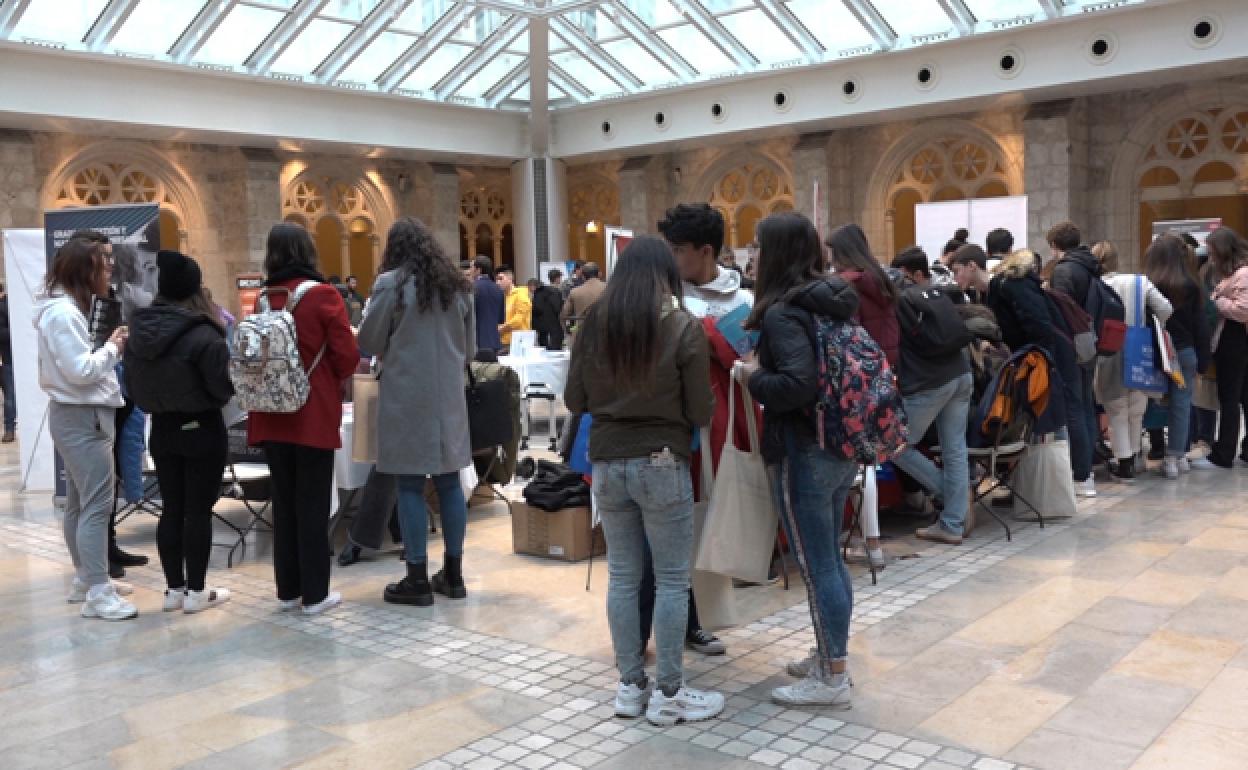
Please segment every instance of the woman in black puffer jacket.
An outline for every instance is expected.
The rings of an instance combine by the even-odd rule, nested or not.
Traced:
[[[234,393],[228,374],[229,353],[222,323],[216,309],[203,292],[201,271],[195,261],[175,251],[162,251],[158,254],[159,290],[153,306],[137,310],[131,322],[130,341],[124,357],[126,387],[137,405],[152,416],[150,448],[161,490],[163,510],[158,527],[158,548],[167,583],[163,610],[194,613],[228,600],[228,590],[205,587],[206,572],[211,548],[211,513],[219,492],[227,454],[227,434],[221,409]]]

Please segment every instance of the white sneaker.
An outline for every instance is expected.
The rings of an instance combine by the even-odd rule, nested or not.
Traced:
[[[224,603],[229,600],[230,594],[229,589],[219,588],[206,588],[202,591],[187,591],[183,611],[189,615]]]
[[[658,726],[670,726],[685,722],[694,722],[714,718],[722,712],[725,706],[725,698],[721,693],[695,690],[684,685],[673,695],[668,697],[656,686],[649,700],[646,717],[651,724]]]
[[[807,677],[792,685],[776,688],[771,695],[772,700],[778,704],[790,706],[826,706],[842,709],[851,708],[851,688],[847,675],[838,676],[839,684],[832,684],[812,675]]]
[[[135,606],[121,597],[114,586],[110,584],[93,596],[88,591],[88,596],[83,604],[80,614],[85,618],[96,618],[113,621],[129,619],[136,617],[138,613]]]
[[[797,679],[804,679],[808,677],[813,669],[815,660],[817,653],[817,648],[811,647],[807,657],[799,661],[791,661],[785,666],[785,670],[788,675]]]
[[[278,599],[278,608],[280,612],[291,612],[299,610],[302,604],[301,598],[297,598],[293,599],[285,600]]]
[[[637,718],[643,714],[650,699],[649,687],[620,682],[617,687],[617,691],[614,701],[614,707],[616,716],[624,718]]]
[[[342,598],[340,592],[331,591],[324,600],[316,604],[303,606],[302,611],[304,615],[317,615],[329,610],[341,603]]]
[[[1179,477],[1179,466],[1176,458],[1172,456],[1168,456],[1163,459],[1161,471],[1165,478],[1173,481]]]
[[[1205,457],[1201,455],[1201,457],[1193,459],[1190,458],[1186,460],[1190,470],[1200,471],[1213,470],[1217,470],[1218,466],[1215,465]]]
[[[67,597],[67,602],[73,604],[80,604],[86,601],[88,596],[89,586],[76,577],[75,577],[72,584],[70,592]],[[119,596],[128,596],[133,594],[133,586],[124,582],[113,580],[112,584]]]
[[[166,589],[163,600],[162,611],[167,612],[171,612],[183,609],[187,595],[185,589]]]
[[[1095,478],[1091,475],[1084,481],[1074,481],[1076,496],[1085,498],[1095,498],[1097,494],[1095,486]]]

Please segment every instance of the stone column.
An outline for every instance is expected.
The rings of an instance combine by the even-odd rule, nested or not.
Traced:
[[[231,264],[236,272],[262,271],[268,233],[272,226],[282,221],[282,191],[280,187],[280,175],[281,163],[271,150],[255,148],[242,148],[246,169],[245,184],[246,208],[247,249],[245,262]]]
[[[438,241],[448,250],[459,241],[458,229],[459,221],[460,182],[457,168],[453,165],[433,162],[432,201],[432,220],[430,225]],[[469,244],[470,257],[478,256],[472,250],[473,242],[470,237]]]
[[[1045,236],[1049,228],[1060,221],[1069,220],[1082,227],[1087,228],[1088,129],[1081,100],[1068,99],[1031,105],[1024,119],[1024,191],[1028,197],[1028,228],[1025,244],[1019,234],[1015,234],[1016,246],[1026,245],[1034,249],[1046,248]]]
[[[618,173],[618,184],[620,219],[619,225],[636,233],[653,231],[653,222],[649,222],[649,197],[650,187],[647,171],[651,158],[647,156],[626,159]]]
[[[0,129],[0,228],[33,228],[42,227],[42,218],[40,214],[39,192],[44,182],[38,175],[36,168],[34,143],[30,134],[24,131]],[[0,275],[3,275],[3,265],[0,259]]]
[[[821,237],[825,235],[829,227],[829,189],[830,185],[829,164],[829,143],[831,135],[828,131],[801,135],[791,153],[794,188],[795,209],[818,223]],[[817,182],[820,189],[819,212],[815,210],[814,188]]]

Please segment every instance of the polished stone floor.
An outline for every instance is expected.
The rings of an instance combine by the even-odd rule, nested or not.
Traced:
[[[21,494],[14,449],[0,449],[0,767],[7,768],[582,768],[897,768],[998,770],[1238,769],[1248,765],[1248,467],[1187,475],[1175,483],[1151,476],[1129,486],[1109,483],[1070,520],[1017,527],[1011,543],[997,524],[985,521],[963,547],[923,546],[900,534],[910,523],[893,521],[887,548],[897,558],[876,584],[858,567],[851,652],[856,697],[851,711],[785,710],[766,701],[770,688],[784,682],[782,663],[802,655],[811,642],[804,590],[776,585],[737,590],[743,625],[721,632],[730,652],[722,658],[685,657],[691,682],[730,693],[728,711],[717,721],[666,729],[612,718],[608,704],[614,680],[604,614],[605,568],[597,563],[588,592],[586,566],[512,555],[506,505],[482,501],[471,510],[467,563],[470,599],[426,609],[392,607],[381,602],[381,587],[400,570],[393,553],[333,573],[345,605],[318,619],[279,614],[274,606],[266,536],[254,536],[244,561],[226,570],[224,548],[215,554],[210,580],[235,592],[227,606],[193,616],[160,613],[161,573],[153,566],[129,571],[141,617],[121,624],[83,619],[63,599],[72,577],[49,498]],[[124,545],[155,557],[153,518],[139,515],[120,527]]]

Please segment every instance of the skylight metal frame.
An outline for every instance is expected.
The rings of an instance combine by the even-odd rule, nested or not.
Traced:
[[[677,14],[663,13],[661,22],[647,23],[646,5],[626,0],[452,0],[434,5],[423,0],[380,0],[366,13],[335,14],[330,0],[207,0],[166,51],[142,58],[262,77],[270,77],[495,108],[524,109],[526,100],[514,95],[528,85],[530,111],[538,108],[532,94],[552,86],[567,96],[556,99],[553,106],[565,106],[759,72],[770,62],[767,51],[754,52],[736,20],[744,13],[759,24],[771,24],[763,38],[794,48],[795,56],[778,64],[808,66],[877,51],[907,50],[939,40],[954,40],[986,33],[1000,26],[991,18],[979,18],[972,6],[991,17],[994,6],[961,0],[938,0],[933,4],[949,21],[949,31],[931,35],[900,35],[888,19],[905,28],[907,6],[898,3],[881,13],[877,0],[823,0],[828,4],[839,2],[853,19],[853,46],[837,49],[839,26],[811,16],[824,9],[821,3],[790,4],[790,0],[752,0],[714,5],[704,0],[652,0],[670,6]],[[113,42],[121,32],[132,38],[153,23],[149,15],[135,10],[148,0],[106,0],[81,39],[59,38],[28,42],[55,46],[68,53],[121,54]],[[222,47],[223,25],[238,8],[263,9],[276,23],[251,52],[232,46],[240,58],[219,65],[198,62],[203,46]],[[0,44],[15,42],[14,31],[47,27],[56,16],[59,0],[0,0]],[[1074,17],[1095,4],[1085,0],[1033,0],[1035,11],[1026,15],[1025,24]],[[368,84],[341,80],[362,57],[368,58]],[[506,16],[490,33],[474,26],[487,11]],[[582,11],[610,31],[598,35],[589,24],[569,15]],[[503,54],[524,58],[512,68],[490,67]],[[292,72],[273,71],[286,54],[297,49],[299,55],[288,59]],[[424,85],[416,92],[402,88],[415,74]],[[447,65],[454,62],[445,73],[422,72],[421,67]],[[683,51],[702,51],[715,62],[709,63]],[[551,58],[566,52],[571,59],[558,64]],[[317,21],[338,24],[333,35]],[[534,38],[533,27],[540,23],[544,34]],[[616,50],[623,43],[636,57]],[[515,44],[527,28],[526,45]],[[395,24],[404,15],[410,23]]]
[[[263,41],[243,62],[244,67],[259,74],[269,74],[273,65],[292,43],[317,17],[330,0],[299,0]]]
[[[138,0],[109,0],[107,5],[94,22],[84,38],[83,42],[88,50],[100,51],[106,48],[138,4]]]

